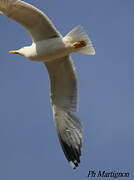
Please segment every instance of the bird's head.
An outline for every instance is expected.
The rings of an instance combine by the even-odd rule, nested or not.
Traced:
[[[31,57],[31,53],[32,54],[34,49],[32,48],[30,47],[32,46],[26,46],[17,50],[13,50],[9,51],[9,53],[14,54],[19,54],[20,55],[28,58]]]
[[[24,56],[25,56],[25,47],[17,50],[13,50],[9,51],[9,53],[14,54],[18,54]]]

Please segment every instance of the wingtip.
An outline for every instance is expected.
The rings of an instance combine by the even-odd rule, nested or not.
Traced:
[[[78,162],[75,160],[74,162],[70,161],[69,162],[70,165],[72,169],[76,169],[79,165],[80,162]]]

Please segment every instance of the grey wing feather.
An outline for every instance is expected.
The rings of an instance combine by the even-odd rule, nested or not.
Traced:
[[[80,162],[81,149],[82,143],[82,128],[81,124],[79,120],[72,112],[76,110],[77,88],[77,82],[75,70],[71,60],[69,56],[67,56],[53,62],[46,62],[45,64],[47,68],[49,74],[51,87],[51,95],[53,114],[55,122],[59,140],[64,153],[67,159],[73,167],[74,168],[76,168]]]
[[[23,26],[28,30],[32,37],[33,41],[39,41],[45,39],[51,38],[53,37],[57,37],[61,36],[60,34],[50,20],[43,12],[31,5],[22,1],[18,0],[0,0],[0,11],[7,16],[12,19],[19,23]]]
[[[52,62],[46,62],[45,64],[47,68],[49,75],[51,83],[51,93],[52,103],[57,105],[68,111],[76,111],[77,107],[77,81],[75,69],[71,59],[71,57],[67,56]]]

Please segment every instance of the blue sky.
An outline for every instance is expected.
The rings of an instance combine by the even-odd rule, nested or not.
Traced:
[[[8,54],[9,50],[15,49],[30,43],[31,41],[27,33],[21,26],[4,16],[0,16],[0,180],[41,180],[62,179],[66,180],[70,179],[85,180],[89,170],[100,170],[130,172],[130,178],[127,180],[132,180],[134,172],[134,142],[133,140],[134,134],[134,56],[133,52],[134,42],[134,22],[134,13],[133,9],[134,5],[134,0],[88,0],[90,1],[70,0],[66,1],[60,0],[55,1],[49,0],[40,0],[36,1],[32,0],[26,1],[36,6],[45,12],[52,20],[60,32],[64,35],[78,25],[82,25],[90,36],[96,49],[96,56],[91,56],[76,54],[72,54],[76,67],[78,76],[80,92],[79,93],[79,110],[78,115],[83,123],[84,131],[84,140],[80,167],[76,170],[72,170],[68,164],[63,154],[58,141],[52,118],[49,97],[49,85],[47,72],[42,63],[34,63],[20,56]]]

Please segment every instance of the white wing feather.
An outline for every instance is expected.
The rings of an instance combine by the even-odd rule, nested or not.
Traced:
[[[72,61],[70,56],[67,56],[56,60],[52,62],[45,62],[49,75],[51,83],[51,93],[52,103],[57,105],[65,110],[70,111],[76,111],[77,101],[77,81],[75,69]]]
[[[50,20],[43,12],[31,5],[22,1],[18,0],[0,0],[0,11],[5,15],[14,20],[23,26],[28,30],[32,37],[32,40],[36,42],[44,39],[48,39],[50,38],[62,36],[60,34]]]

